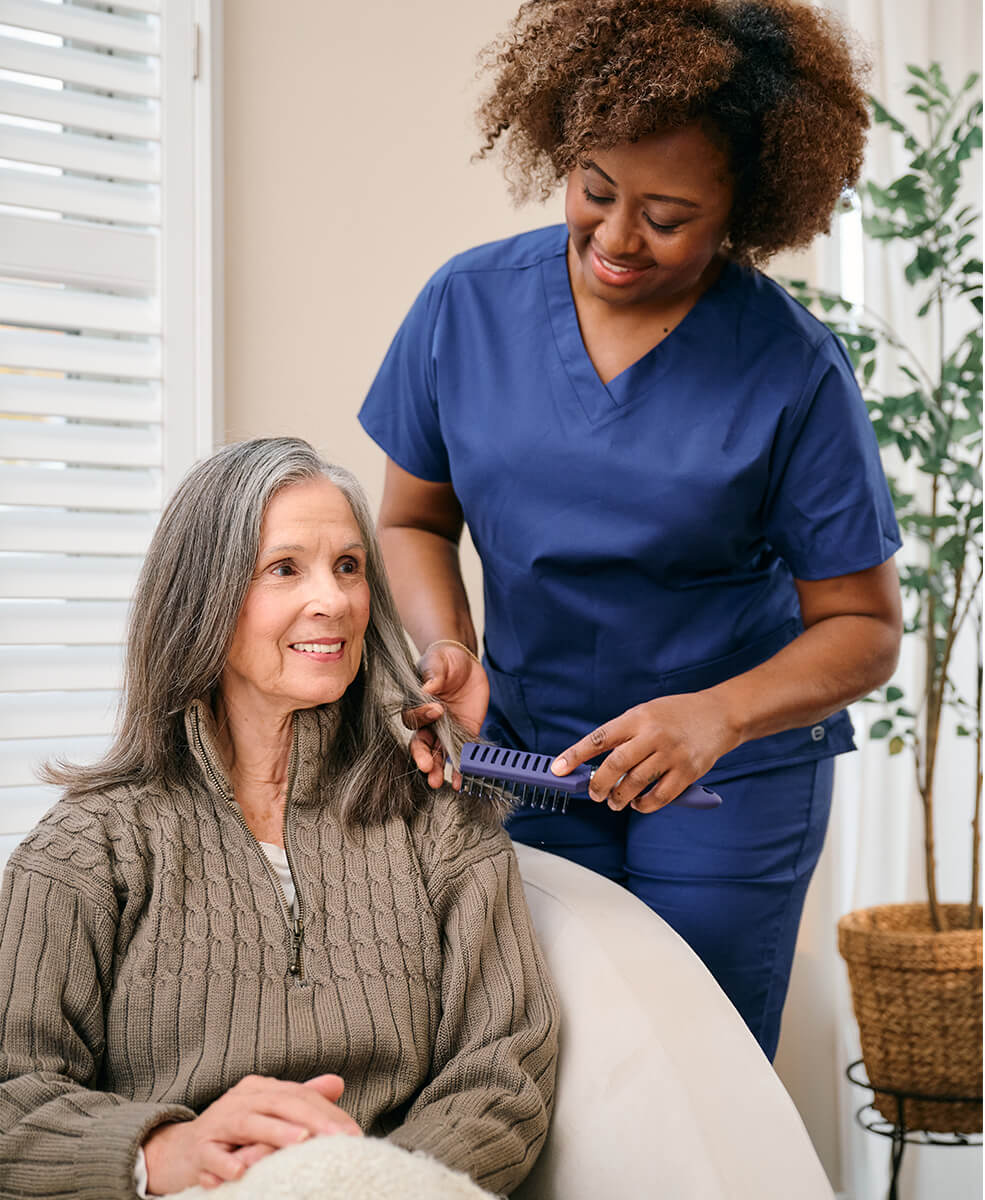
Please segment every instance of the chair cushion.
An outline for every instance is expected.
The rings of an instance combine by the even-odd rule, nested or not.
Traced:
[[[759,1046],[701,961],[667,924],[624,888],[567,860],[527,846],[515,846],[535,927],[560,995],[562,1015],[561,1048],[555,1111],[549,1138],[532,1174],[514,1194],[520,1200],[590,1200],[648,1197],[679,1200],[832,1200],[832,1191],[796,1109]]]

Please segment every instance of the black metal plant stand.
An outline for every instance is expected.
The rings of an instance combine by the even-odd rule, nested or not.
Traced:
[[[981,1103],[983,1097],[932,1096],[900,1091],[881,1086],[877,1090],[894,1098],[896,1105],[896,1121],[891,1121],[880,1114],[871,1101],[857,1109],[856,1122],[866,1130],[891,1139],[891,1163],[890,1184],[887,1200],[898,1200],[898,1179],[906,1144],[945,1146],[981,1146],[982,1133],[943,1133],[908,1129],[906,1122],[906,1101],[911,1100],[950,1102]],[[864,1075],[862,1059],[858,1059],[850,1064],[846,1071],[849,1082],[873,1092],[877,1091]]]

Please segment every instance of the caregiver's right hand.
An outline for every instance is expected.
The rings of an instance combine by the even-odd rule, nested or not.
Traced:
[[[402,715],[405,726],[416,731],[410,743],[410,751],[418,768],[427,775],[429,785],[434,788],[440,787],[444,778],[444,752],[434,733],[433,724],[446,710],[471,736],[477,736],[487,711],[489,700],[489,682],[481,663],[463,644],[449,640],[438,640],[427,647],[417,664],[424,691],[435,698],[435,703],[406,710]],[[453,771],[453,786],[460,786],[460,775]]]

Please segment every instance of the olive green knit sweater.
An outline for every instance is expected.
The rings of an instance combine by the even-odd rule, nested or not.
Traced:
[[[556,1003],[531,927],[513,850],[503,831],[481,827],[462,816],[455,793],[444,788],[417,817],[351,831],[339,822],[323,767],[333,727],[331,709],[296,714],[298,739],[287,821],[290,853],[304,925],[299,939],[270,864],[240,818],[218,755],[208,706],[196,703],[185,716],[201,780],[185,789],[119,788],[109,794],[58,803],[12,855],[0,899],[0,1196],[131,1200],[136,1149],[161,1121],[190,1119],[248,1073],[301,1081],[323,1072],[338,1072],[347,1084],[341,1103],[366,1132],[429,1153],[491,1190],[508,1193],[527,1175],[546,1134],[556,1058]]]

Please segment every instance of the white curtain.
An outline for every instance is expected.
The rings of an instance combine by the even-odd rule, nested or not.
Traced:
[[[865,731],[879,713],[872,705],[858,705],[854,713],[860,751],[839,760],[832,822],[825,851],[808,899],[777,1066],[797,1102],[835,1186],[847,1200],[883,1200],[889,1183],[889,1141],[859,1128],[853,1116],[870,1095],[844,1080],[845,1066],[860,1055],[844,966],[836,951],[837,916],[856,907],[924,898],[922,816],[909,754],[888,758],[885,742],[869,742]],[[824,5],[840,14],[867,44],[872,64],[870,91],[893,113],[920,131],[922,118],[905,92],[912,81],[905,66],[940,62],[946,79],[955,87],[981,68],[982,14],[980,0],[828,0]],[[970,834],[975,766],[973,741],[947,732],[938,781],[938,887],[941,900],[967,900],[970,886]],[[900,1200],[970,1200],[981,1196],[982,1150],[908,1146],[900,1180]],[[900,248],[866,243],[864,266],[865,303],[893,325],[923,360],[933,362],[936,347],[916,316],[909,287],[900,284],[905,255]],[[884,184],[904,173],[906,162],[902,145],[880,125],[871,132],[864,176]],[[822,248],[814,260],[820,285],[839,289],[836,247]],[[918,690],[916,648],[905,645],[899,675],[904,688],[912,678],[912,695]],[[970,635],[958,649],[970,683],[974,670],[974,645]],[[981,162],[973,164],[970,201],[981,207]]]

